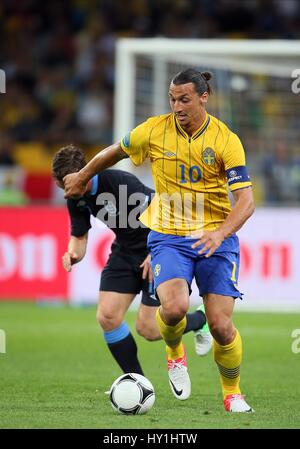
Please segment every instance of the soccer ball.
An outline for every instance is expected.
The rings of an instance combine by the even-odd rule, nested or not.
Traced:
[[[155,394],[153,386],[149,380],[140,374],[132,373],[126,373],[117,378],[112,385],[110,391],[110,401],[113,409],[121,414],[144,414],[150,410],[155,401]]]

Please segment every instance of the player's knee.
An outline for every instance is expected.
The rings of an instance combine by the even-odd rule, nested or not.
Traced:
[[[144,338],[149,341],[155,341],[160,339],[161,337],[157,328],[156,327],[147,325],[145,322],[141,321],[137,321],[136,324],[136,330],[138,334]]]
[[[231,319],[222,315],[218,315],[210,319],[208,323],[209,325],[210,331],[215,340],[221,345],[226,345],[230,343],[233,339],[234,333],[234,328]]]
[[[109,331],[115,329],[120,326],[122,322],[122,318],[120,317],[115,316],[108,310],[103,310],[99,307],[96,314],[96,318],[99,324],[104,331]]]
[[[174,325],[176,324],[184,318],[188,310],[188,304],[182,303],[178,304],[178,303],[171,302],[162,306],[163,316],[167,319],[167,323],[165,324]]]
[[[168,289],[164,289],[157,292],[161,300],[161,304],[163,312],[163,316],[167,319],[167,324],[175,324],[184,318],[188,310],[189,304],[189,300],[188,291],[185,284],[178,282],[174,281]]]

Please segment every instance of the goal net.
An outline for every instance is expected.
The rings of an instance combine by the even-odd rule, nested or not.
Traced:
[[[300,199],[300,168],[297,164],[300,158],[300,45],[300,41],[252,40],[239,41],[229,40],[195,40],[155,38],[156,39],[122,39],[117,42],[116,63],[116,78],[114,132],[115,141],[119,139],[150,116],[162,114],[169,112],[168,89],[170,81],[176,73],[188,67],[193,67],[201,71],[211,71],[213,75],[211,83],[214,93],[210,98],[207,109],[209,113],[219,118],[240,136],[247,153],[247,161],[251,175],[255,179],[256,193],[258,204],[272,202],[268,176],[268,167],[272,164],[279,162],[279,167],[286,163],[296,164],[296,168],[286,180],[286,171],[278,172],[282,190],[280,199],[286,204],[297,203]],[[125,161],[123,167],[132,171],[132,165]],[[143,178],[150,171],[143,168]]]

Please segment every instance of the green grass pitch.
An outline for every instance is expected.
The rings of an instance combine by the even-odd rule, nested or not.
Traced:
[[[192,383],[192,394],[189,400],[180,402],[173,397],[167,381],[164,346],[162,342],[148,342],[136,335],[140,358],[146,375],[154,385],[156,393],[156,401],[149,414],[138,416],[125,416],[115,414],[104,392],[121,373],[107,349],[95,319],[95,308],[39,307],[34,304],[10,303],[0,303],[0,328],[6,332],[6,354],[0,353],[0,428],[44,428],[157,429],[249,428],[300,428],[300,353],[292,353],[292,330],[300,327],[300,314],[279,314],[235,313],[235,323],[242,334],[244,346],[244,360],[242,366],[242,390],[255,410],[254,414],[228,414],[223,409],[218,373],[211,354],[203,358],[195,356],[192,332],[183,337],[187,348],[189,370]],[[135,312],[129,312],[127,320],[134,334]]]

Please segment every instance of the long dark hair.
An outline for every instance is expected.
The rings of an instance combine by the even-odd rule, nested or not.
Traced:
[[[204,92],[208,92],[208,94],[212,94],[212,89],[208,81],[212,78],[212,74],[209,72],[202,72],[195,70],[197,69],[189,68],[176,74],[172,80],[172,83],[175,85],[190,83],[194,83],[195,91],[201,96]]]

